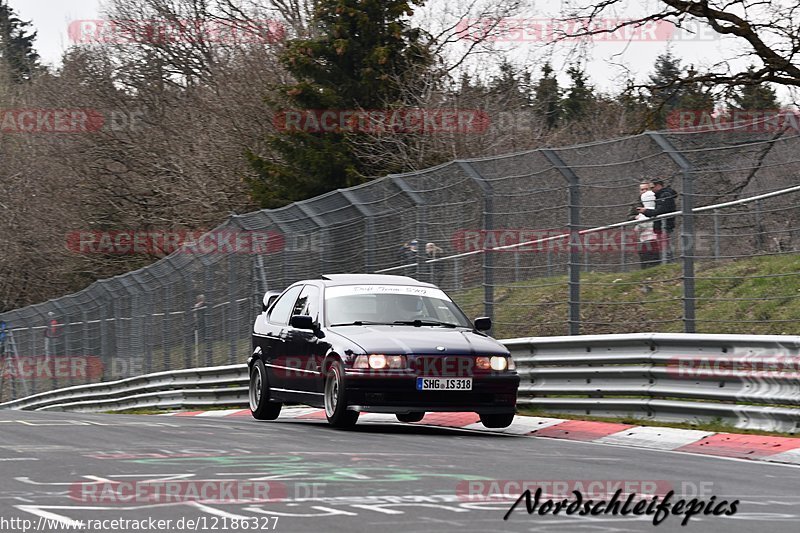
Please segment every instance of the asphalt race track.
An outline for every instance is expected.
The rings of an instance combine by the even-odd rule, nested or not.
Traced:
[[[0,411],[0,531],[76,531],[67,525],[81,526],[83,531],[328,531],[431,532],[500,531],[585,532],[671,531],[796,533],[800,528],[800,470],[792,466],[538,438],[393,423],[364,423],[349,431],[333,430],[321,421],[283,420],[262,423],[247,417],[229,418],[177,417]],[[697,515],[682,528],[682,516],[668,516],[656,527],[651,516],[528,514],[522,501],[506,522],[503,518],[521,491],[519,481],[554,483],[571,488],[613,487],[624,481],[629,493],[646,486],[668,487],[687,499],[740,501],[734,516]],[[196,491],[228,486],[210,500],[191,496]],[[492,487],[504,487],[509,494],[486,497]]]

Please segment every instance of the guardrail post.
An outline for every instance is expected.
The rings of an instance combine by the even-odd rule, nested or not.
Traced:
[[[457,162],[470,178],[477,184],[483,195],[484,204],[483,217],[483,229],[486,234],[494,230],[493,214],[494,210],[493,205],[493,189],[491,185],[469,162],[462,161]],[[484,250],[483,259],[484,311],[486,317],[494,318],[494,252]]]
[[[569,335],[580,335],[580,269],[582,261],[581,255],[580,216],[580,198],[579,177],[563,161],[554,151],[549,149],[540,151],[560,173],[568,180],[568,200],[569,210],[568,214],[569,246],[570,251],[568,264],[569,282],[569,312],[568,323]]]
[[[682,216],[681,235],[681,258],[683,266],[683,317],[685,333],[696,333],[696,307],[694,262],[695,250],[694,210],[693,173],[693,167],[686,157],[675,149],[663,135],[657,132],[648,132],[648,134],[664,152],[682,169],[682,186],[680,195]]]
[[[720,248],[720,226],[718,210],[714,208],[713,213],[714,235],[714,259],[717,260],[719,259],[721,253]]]

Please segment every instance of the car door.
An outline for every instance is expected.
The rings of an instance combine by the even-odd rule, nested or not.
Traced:
[[[280,394],[284,390],[293,390],[292,373],[287,370],[287,362],[289,355],[289,350],[287,346],[288,322],[303,285],[298,285],[290,288],[272,305],[266,317],[267,328],[262,341],[262,352],[267,371],[270,387]]]
[[[322,394],[322,381],[320,377],[320,367],[326,351],[326,345],[318,336],[318,331],[298,329],[290,326],[287,335],[287,347],[292,367],[297,367],[295,385],[299,391],[315,394]],[[317,286],[310,284],[305,286],[295,304],[292,315],[302,315],[311,316],[315,324],[319,324],[320,290]]]

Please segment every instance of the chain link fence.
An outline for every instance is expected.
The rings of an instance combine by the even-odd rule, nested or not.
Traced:
[[[799,138],[796,131],[758,133],[732,130],[721,132],[650,132],[616,140],[481,159],[457,161],[419,172],[390,176],[277,209],[233,216],[211,233],[270,235],[271,244],[256,254],[218,247],[205,252],[201,242],[188,245],[144,269],[97,282],[76,294],[0,314],[2,342],[0,401],[54,388],[166,370],[238,363],[249,355],[250,331],[265,290],[281,290],[296,280],[343,272],[383,272],[408,275],[440,285],[470,314],[492,316],[495,337],[662,331],[721,333],[798,333],[800,278]],[[664,177],[677,193],[679,214],[672,240],[674,261],[661,249],[658,266],[641,268],[639,233],[632,225],[612,225],[629,220],[641,181]]]

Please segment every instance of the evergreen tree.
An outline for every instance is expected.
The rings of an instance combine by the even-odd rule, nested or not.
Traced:
[[[571,79],[571,86],[567,92],[567,96],[563,100],[562,105],[564,116],[567,121],[580,118],[584,115],[587,110],[595,101],[595,97],[593,93],[593,88],[587,84],[587,78],[584,70],[577,65],[573,65],[568,68],[567,73]]]
[[[383,109],[394,106],[402,106],[419,73],[432,62],[422,42],[422,33],[407,22],[414,5],[421,5],[423,0],[321,0],[315,6],[315,22],[319,32],[313,38],[290,41],[281,59],[297,83],[279,88],[278,92],[290,106],[301,110],[317,110]],[[259,177],[250,181],[254,199],[264,207],[275,207],[363,182],[367,177],[393,170],[363,163],[354,154],[351,137],[345,132],[314,132],[300,127],[300,131],[285,131],[268,138],[268,144],[278,156],[271,161],[251,154],[250,159]]]
[[[681,97],[684,92],[679,82],[683,77],[683,70],[680,64],[680,60],[672,55],[671,51],[667,50],[664,54],[658,56],[655,63],[655,71],[650,77],[649,98],[647,102],[652,114],[652,126],[661,130],[666,124],[666,119],[670,112],[678,108]]]
[[[39,67],[39,57],[34,48],[33,44],[37,34],[28,32],[31,22],[25,22],[19,19],[5,0],[0,0],[0,58],[11,79],[16,82],[29,81]]]
[[[731,97],[730,105],[733,109],[740,110],[775,110],[780,107],[775,90],[763,83],[752,85],[744,85],[737,89]],[[755,68],[751,65],[748,69],[748,73],[752,74]]]
[[[498,76],[494,77],[489,84],[490,94],[500,96],[499,101],[507,109],[518,109],[530,106],[532,102],[531,94],[531,75],[527,70],[521,71],[517,69],[505,59],[499,66],[500,72]]]
[[[708,88],[696,82],[691,82],[682,87],[680,96],[677,101],[676,107],[681,110],[705,111],[709,113],[713,112],[715,103],[714,97],[710,93]],[[687,78],[692,78],[696,76],[696,72],[691,66],[687,73]]]
[[[542,71],[543,75],[536,85],[534,92],[534,104],[537,110],[543,117],[549,130],[556,127],[561,117],[562,112],[561,105],[561,91],[549,61],[543,67]]]

